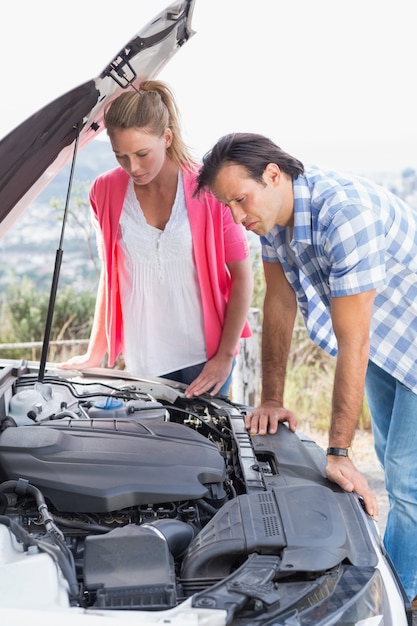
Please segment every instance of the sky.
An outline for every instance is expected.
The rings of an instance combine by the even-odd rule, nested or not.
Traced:
[[[220,136],[233,131],[257,132],[267,135],[284,149],[306,163],[354,172],[400,171],[407,167],[417,167],[417,90],[416,86],[417,40],[413,0],[196,0],[192,23],[195,34],[166,65],[158,76],[173,88],[180,109],[185,138],[198,157],[202,156]],[[169,0],[73,0],[65,4],[51,0],[9,0],[2,5],[0,23],[1,93],[0,138],[5,135],[41,107],[67,91],[98,75],[132,36],[169,4]]]

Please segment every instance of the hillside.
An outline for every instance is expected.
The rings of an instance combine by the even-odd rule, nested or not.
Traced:
[[[13,226],[0,243],[0,286],[4,286],[27,275],[41,290],[48,290],[50,286],[57,248],[59,244],[61,234],[62,216],[67,194],[70,165],[67,165],[28,208],[22,218]],[[97,139],[86,146],[77,156],[68,220],[65,231],[63,260],[60,281],[61,285],[70,284],[82,290],[96,289],[97,272],[88,247],[89,244],[95,257],[95,249],[90,222],[88,202],[88,190],[91,183],[98,174],[117,165],[108,140]]]
[[[57,248],[61,237],[62,216],[66,198],[70,166],[69,164],[49,185],[30,206],[24,215],[11,229],[0,243],[0,281],[1,293],[7,285],[26,276],[35,283],[38,289],[48,291],[50,287]],[[63,259],[60,278],[60,285],[70,285],[80,290],[95,290],[98,276],[94,234],[91,227],[88,199],[88,191],[92,182],[98,174],[117,165],[108,140],[103,137],[88,144],[77,156],[74,178],[63,247]],[[387,173],[381,172],[371,176],[379,183],[385,186],[407,200],[413,208],[417,208],[417,175],[415,170],[410,168],[398,173]]]

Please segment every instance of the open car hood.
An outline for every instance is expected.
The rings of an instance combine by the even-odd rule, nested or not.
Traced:
[[[41,109],[4,137],[0,143],[0,236],[3,236],[24,210],[73,157],[75,144],[80,150],[103,131],[103,113],[108,103],[122,91],[132,85],[137,88],[143,80],[154,78],[174,54],[194,33],[191,28],[191,21],[195,0],[177,0],[162,11],[130,40],[98,76],[66,93]]]

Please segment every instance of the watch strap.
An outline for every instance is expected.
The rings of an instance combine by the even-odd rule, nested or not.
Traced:
[[[348,457],[349,453],[349,448],[329,447],[328,447],[326,451],[326,455]]]

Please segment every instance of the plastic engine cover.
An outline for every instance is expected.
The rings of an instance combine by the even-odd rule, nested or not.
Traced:
[[[149,504],[202,498],[208,494],[208,485],[216,484],[216,490],[221,497],[223,491],[219,486],[225,479],[224,462],[216,446],[198,433],[180,424],[156,420],[94,420],[65,420],[50,424],[7,428],[0,436],[0,472],[6,480],[24,478],[41,490],[59,511],[86,512],[108,512],[143,504]]]

